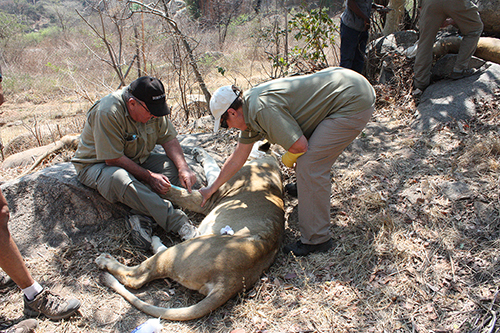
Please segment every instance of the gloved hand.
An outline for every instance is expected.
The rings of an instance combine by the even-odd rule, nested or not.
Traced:
[[[290,153],[288,150],[286,153],[282,155],[282,161],[284,165],[290,168],[295,164],[298,158],[299,157],[305,153],[296,153],[298,154]]]

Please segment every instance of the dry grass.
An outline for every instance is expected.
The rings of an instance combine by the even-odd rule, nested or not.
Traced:
[[[499,188],[500,141],[498,129],[498,102],[477,101],[478,116],[468,122],[451,122],[424,133],[414,132],[409,125],[415,113],[415,106],[409,94],[408,64],[403,62],[396,86],[377,86],[378,104],[372,121],[357,141],[346,150],[332,170],[331,229],[336,246],[328,253],[299,258],[279,254],[275,262],[258,283],[210,315],[200,319],[184,323],[164,322],[164,332],[360,332],[493,332],[497,330],[500,241]],[[130,266],[145,260],[145,255],[130,246],[121,224],[107,226],[107,237],[89,235],[86,240],[60,248],[51,248],[57,263],[38,257],[26,258],[29,269],[39,281],[58,291],[78,297],[83,303],[80,315],[59,323],[41,319],[39,332],[127,332],[148,318],[99,283],[99,271],[92,261],[102,252],[108,252]],[[181,306],[199,301],[200,296],[171,281],[164,280],[151,283],[137,292],[142,299],[163,306]],[[212,65],[208,83],[212,92],[219,84],[228,84],[228,78],[213,73],[213,65],[222,65],[231,70],[230,82],[237,78],[237,83],[244,87],[266,77],[255,61],[249,69],[245,65],[245,54],[239,53],[234,59],[229,55]],[[2,306],[0,322],[16,321],[22,317],[21,294],[17,289],[0,294]],[[28,106],[21,110],[16,109],[14,92],[7,92],[11,101],[0,109],[10,125],[23,118],[26,123],[44,104],[52,108],[56,102]],[[286,243],[298,237],[297,216],[297,199],[286,196]],[[227,135],[218,134],[207,148],[225,158],[233,150],[237,133],[233,130]],[[70,132],[82,126],[84,103],[80,101],[69,108],[73,116],[59,126]],[[181,115],[174,120],[181,134],[197,131]],[[2,180],[12,179],[21,171],[2,170]],[[284,184],[294,180],[294,172],[283,168]],[[40,128],[62,119],[40,117]],[[52,163],[69,158],[71,153],[48,162]],[[463,184],[461,191],[453,191],[453,184]],[[167,244],[179,241],[163,237]],[[2,132],[6,144],[6,135],[4,126]],[[29,143],[16,146],[27,148]],[[195,220],[201,217],[191,214]]]

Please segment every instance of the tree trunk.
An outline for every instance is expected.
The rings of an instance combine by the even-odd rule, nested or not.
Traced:
[[[402,20],[404,16],[405,6],[405,0],[390,0],[388,7],[392,9],[389,13],[388,11],[385,27],[384,25],[383,35],[386,36],[395,32],[398,31]]]

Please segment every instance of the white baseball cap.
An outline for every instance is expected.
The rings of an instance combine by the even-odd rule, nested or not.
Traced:
[[[210,100],[210,110],[214,118],[214,134],[219,130],[220,120],[222,116],[228,109],[238,96],[238,92],[234,92],[231,85],[221,87],[215,91]]]

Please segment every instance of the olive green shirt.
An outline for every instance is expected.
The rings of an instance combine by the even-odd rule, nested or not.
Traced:
[[[253,143],[264,137],[272,143],[278,144],[287,150],[303,135],[309,139],[319,123],[326,118],[346,117],[366,110],[375,105],[375,91],[365,77],[351,70],[338,67],[331,67],[309,75],[283,78],[270,81],[252,88],[243,94],[243,112],[246,124],[248,128],[240,133],[239,142],[247,144]]]
[[[154,118],[145,123],[136,122],[130,117],[123,94],[128,87],[124,88],[106,96],[95,103],[87,113],[87,119],[82,132],[78,148],[72,160],[78,173],[86,166],[91,164],[102,163],[106,160],[119,158],[125,156],[139,164],[146,161],[156,144],[163,144],[176,138],[177,133],[173,125],[167,116]]]

